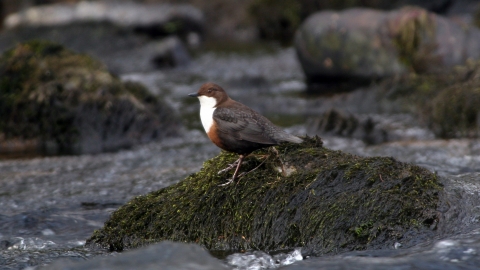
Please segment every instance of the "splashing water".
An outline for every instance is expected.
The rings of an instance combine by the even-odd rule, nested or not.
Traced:
[[[280,253],[272,256],[264,252],[260,251],[249,252],[243,253],[237,253],[230,255],[226,258],[228,264],[232,266],[237,270],[252,270],[267,269],[276,268],[294,263],[294,262],[303,260],[303,256],[301,254],[301,250],[302,249],[298,248],[293,251],[289,253]]]

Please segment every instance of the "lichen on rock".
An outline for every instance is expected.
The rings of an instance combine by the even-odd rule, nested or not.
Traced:
[[[124,83],[110,73],[102,63],[86,55],[75,53],[58,44],[44,41],[32,41],[20,44],[4,53],[0,58],[0,130],[3,140],[16,139],[36,139],[39,147],[48,152],[91,153],[114,150],[176,134],[179,128],[174,111],[156,97],[149,93],[147,89],[138,83]]]
[[[260,166],[234,183],[224,187],[218,186],[233,174],[223,175],[216,173],[238,158],[235,154],[225,152],[205,162],[203,168],[175,185],[135,198],[114,212],[103,228],[94,232],[87,244],[93,246],[97,245],[117,251],[164,240],[199,243],[212,251],[238,251],[252,249],[270,251],[303,247],[303,253],[316,255],[349,250],[392,247],[399,238],[405,246],[416,236],[434,234],[431,227],[437,220],[436,209],[442,187],[436,175],[421,167],[400,162],[388,157],[361,157],[323,148],[320,138],[308,138],[301,144],[288,143],[277,146],[278,155],[271,149],[261,149],[246,158],[241,170],[246,172]]]

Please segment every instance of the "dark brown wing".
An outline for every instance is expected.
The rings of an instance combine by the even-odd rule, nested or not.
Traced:
[[[238,140],[242,140],[261,144],[272,145],[279,144],[272,135],[277,129],[270,121],[247,107],[238,103],[235,106],[226,108],[222,107],[215,109],[213,114],[213,118],[217,125],[218,132],[234,137]]]

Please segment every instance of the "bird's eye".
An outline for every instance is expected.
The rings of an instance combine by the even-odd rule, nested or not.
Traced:
[[[212,92],[212,89],[208,89],[207,92],[210,93]]]

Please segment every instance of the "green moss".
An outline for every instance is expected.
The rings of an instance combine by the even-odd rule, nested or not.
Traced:
[[[431,102],[431,110],[429,115],[431,126],[435,133],[444,138],[461,137],[480,137],[480,85],[474,85],[466,83],[452,86],[447,88],[437,95]]]
[[[86,56],[76,54],[65,49],[60,45],[48,42],[38,41],[33,41],[24,44],[20,44],[3,54],[0,59],[0,113],[3,117],[0,121],[0,131],[7,136],[21,136],[25,138],[31,138],[43,134],[50,134],[52,138],[70,131],[68,124],[72,121],[73,116],[65,106],[66,99],[76,98],[81,93],[73,93],[72,89],[65,88],[81,88],[82,92],[93,91],[93,85],[86,85],[78,81],[70,81],[68,85],[63,81],[73,77],[80,72],[94,74],[91,69],[98,69],[102,65]]]
[[[117,78],[109,73],[103,64],[84,54],[79,54],[67,49],[60,45],[46,41],[36,40],[20,44],[4,53],[0,58],[0,123],[0,132],[7,138],[20,138],[25,139],[38,138],[42,141],[54,141],[62,148],[70,148],[77,140],[79,131],[75,123],[78,111],[86,108],[98,113],[97,118],[102,119],[105,115],[109,115],[116,102],[120,103],[124,100],[129,100],[139,111],[144,110],[145,103],[152,104],[158,101],[143,86],[133,83],[124,84]]]
[[[254,0],[249,7],[249,12],[254,19],[262,37],[268,39],[278,39],[282,41],[288,41],[293,34],[295,30],[299,25],[301,21],[301,3],[296,1],[282,0]]]
[[[473,24],[478,28],[480,28],[480,7],[477,6],[474,14],[473,15]]]
[[[435,50],[435,42],[436,26],[435,21],[427,11],[420,8],[412,7],[406,7],[400,11],[396,21],[393,25],[391,31],[394,35],[394,43],[397,47],[399,52],[399,58],[406,66],[411,67],[414,72],[425,72],[428,66],[432,66],[432,62],[438,61],[442,60],[432,54]]]
[[[394,79],[385,84],[386,93],[388,98],[396,101],[403,105],[404,110],[417,114],[419,119],[434,132],[437,137],[444,138],[450,138],[467,137],[476,138],[480,136],[480,79],[480,62],[469,61],[465,66],[459,66],[449,73],[429,74],[412,74],[399,80]]]
[[[136,82],[127,81],[123,85],[127,91],[139,100],[140,100],[147,103],[153,103],[157,102],[157,98],[150,92],[149,92],[147,88],[141,84]]]
[[[287,44],[291,42],[294,32],[298,27],[300,23],[313,13],[323,10],[343,10],[355,7],[371,8],[378,9],[391,9],[398,5],[397,1],[361,0],[306,0],[300,1],[278,0],[246,0],[248,12],[254,23],[258,29],[262,38],[269,39],[274,39]]]
[[[218,186],[232,175],[218,175],[218,171],[237,159],[237,155],[223,152],[218,156],[205,162],[201,171],[191,175],[177,184],[134,199],[113,213],[102,229],[96,231],[88,241],[90,245],[98,244],[113,250],[121,250],[164,240],[200,243],[210,250],[238,251],[250,249],[277,250],[302,246],[308,253],[319,254],[334,251],[361,249],[374,245],[391,245],[400,237],[405,236],[405,240],[416,233],[429,229],[423,224],[435,219],[435,212],[441,187],[435,175],[420,167],[381,157],[364,158],[326,149],[319,138],[306,138],[303,144],[283,144],[277,147],[279,156],[275,155],[273,150],[265,149],[256,152],[246,159],[240,171],[248,171],[258,166],[268,156],[267,161],[256,170],[241,178],[238,183],[224,187]],[[282,165],[288,173],[284,175],[281,170]]]

